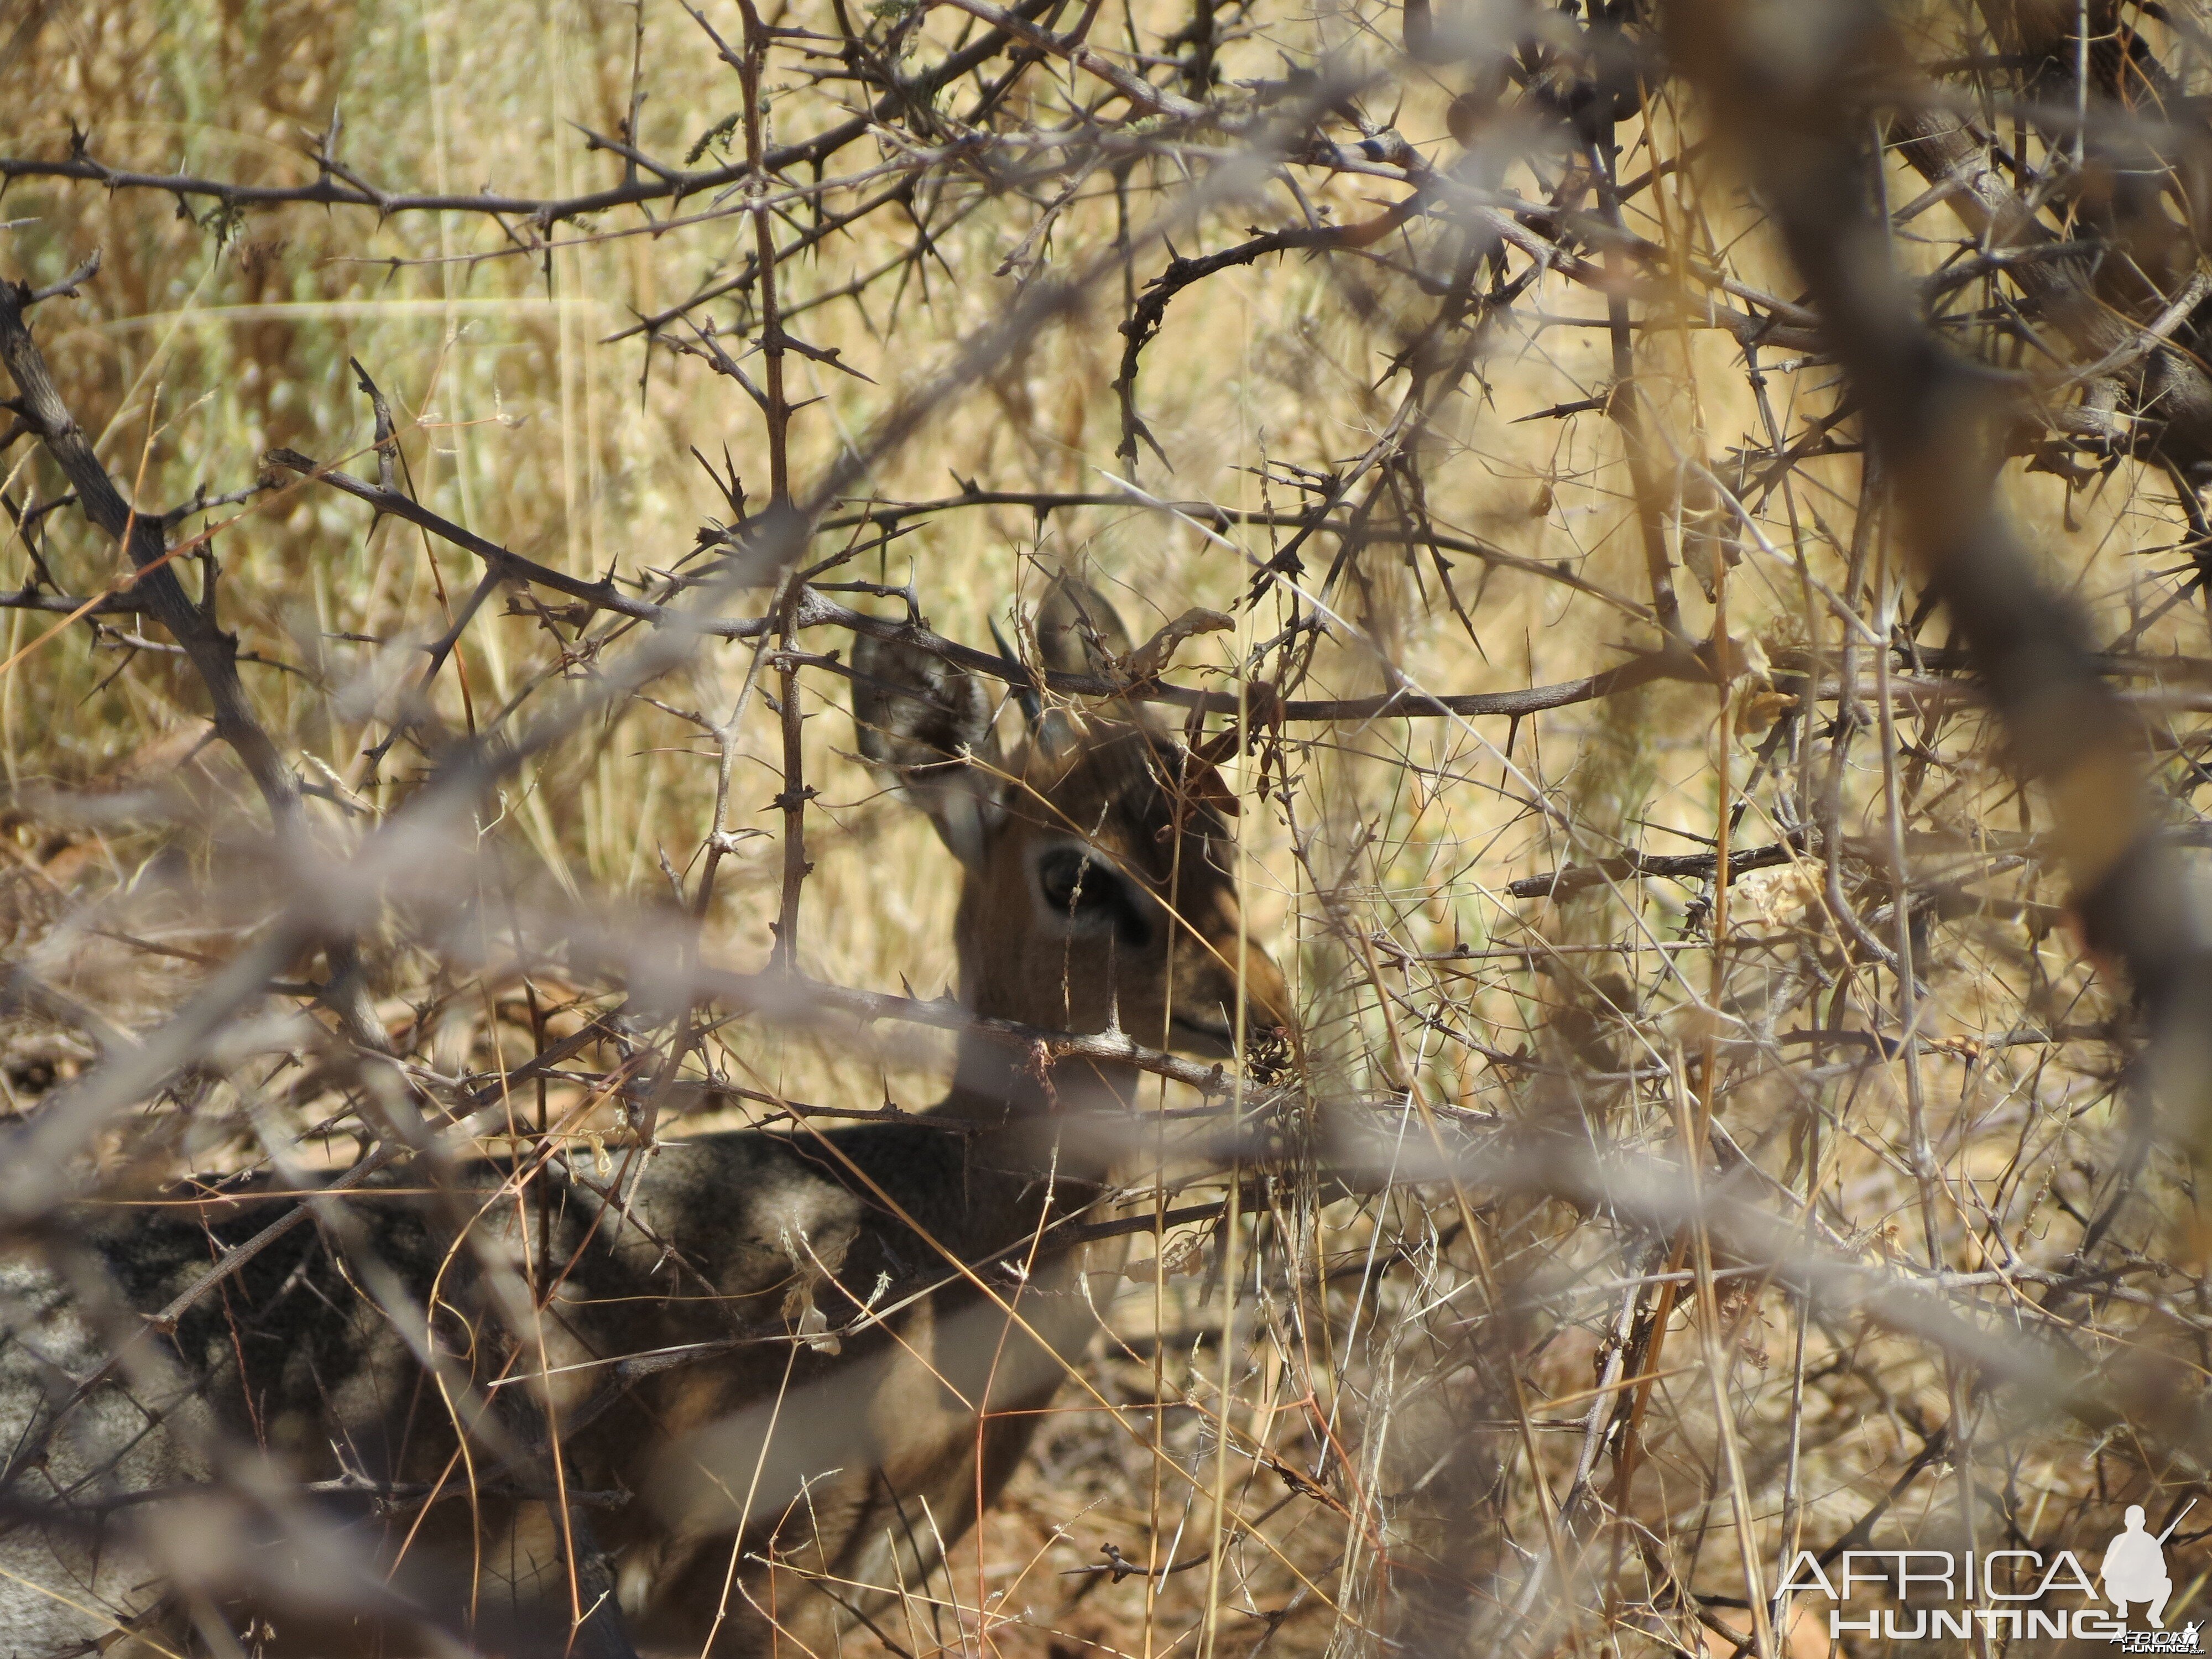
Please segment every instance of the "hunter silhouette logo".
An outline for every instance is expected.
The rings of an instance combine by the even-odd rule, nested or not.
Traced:
[[[2179,1524],[2179,1519],[2154,1538],[2144,1530],[2145,1512],[2141,1505],[2130,1505],[2125,1513],[2125,1530],[2111,1540],[2103,1557],[2102,1577],[2107,1598],[2113,1603],[2122,1621],[2127,1620],[2130,1603],[2144,1602],[2149,1623],[2155,1628],[2164,1629],[2163,1613],[2172,1587],[2164,1563],[2163,1544]]]
[[[2193,1499],[2163,1531],[2154,1536],[2146,1530],[2144,1508],[2131,1504],[2124,1513],[2125,1529],[2111,1540],[2102,1559],[2101,1575],[2106,1599],[2113,1604],[2118,1624],[2125,1627],[2132,1604],[2142,1603],[2151,1632],[2123,1629],[2111,1638],[2125,1652],[2201,1652],[2197,1623],[2192,1620],[2180,1632],[2166,1633],[2163,1615],[2173,1586],[2165,1562],[2164,1547],[2195,1503]]]
[[[1778,1595],[1826,1597],[1831,1639],[1855,1633],[1893,1643],[1963,1638],[1977,1635],[2007,1640],[2069,1639],[2108,1642],[2124,1653],[2201,1654],[2200,1625],[2193,1620],[2179,1631],[2166,1628],[2165,1614],[2174,1588],[2165,1547],[2195,1504],[2192,1499],[2161,1533],[2150,1534],[2142,1505],[2127,1508],[2124,1528],[2106,1545],[2094,1581],[2075,1551],[2002,1548],[1971,1555],[1925,1548],[1839,1549],[1821,1556],[1801,1549],[1779,1579]],[[1891,1605],[1875,1607],[1858,1599],[1870,1592]],[[2130,1628],[2131,1611],[2148,1626]]]

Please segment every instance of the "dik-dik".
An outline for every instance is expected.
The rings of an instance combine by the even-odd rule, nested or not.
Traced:
[[[469,1164],[436,1183],[404,1169],[319,1208],[162,1332],[143,1320],[296,1200],[276,1192],[237,1205],[88,1214],[80,1249],[17,1258],[0,1273],[0,1659],[234,1650],[227,1630],[266,1655],[834,1654],[841,1630],[886,1612],[882,1586],[925,1589],[940,1553],[1004,1485],[1095,1318],[1053,1224],[1098,1190],[1100,1156],[1056,1131],[1067,1111],[1139,1100],[1135,1073],[1113,1066],[1054,1066],[969,1034],[951,1093],[915,1121],[682,1138],[599,1178],[590,1158]],[[1045,715],[1012,754],[994,736],[994,689],[935,658],[862,637],[853,655],[859,746],[881,779],[928,814],[963,869],[957,946],[963,998],[975,1014],[1213,1054],[1284,1022],[1285,986],[1265,952],[1243,941],[1218,781],[1174,739],[1130,710]],[[1058,587],[1038,629],[1048,662],[1079,667],[1127,641],[1094,591]],[[82,1388],[126,1333],[125,1364]]]

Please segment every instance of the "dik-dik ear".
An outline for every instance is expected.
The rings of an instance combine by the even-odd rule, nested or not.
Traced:
[[[1129,632],[1112,605],[1097,588],[1077,578],[1063,574],[1052,580],[1036,611],[1033,629],[1041,664],[1048,672],[1112,678],[1133,647]],[[1052,708],[1035,722],[1032,735],[1038,747],[1046,754],[1060,755],[1076,740],[1082,727],[1080,720],[1059,708]]]
[[[1042,665],[1051,672],[1091,675],[1105,674],[1133,649],[1132,635],[1111,604],[1097,588],[1077,578],[1062,574],[1051,582],[1036,615],[1035,633]]]
[[[964,670],[911,646],[862,635],[855,637],[852,661],[855,674],[854,711],[860,750],[877,776],[927,813],[951,851],[970,868],[981,867],[986,836],[1002,811],[1003,764],[993,725],[994,697],[986,683]]]

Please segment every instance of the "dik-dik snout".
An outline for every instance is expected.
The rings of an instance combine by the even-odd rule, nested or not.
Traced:
[[[1008,753],[998,741],[994,686],[915,648],[864,636],[855,643],[855,713],[864,756],[927,813],[964,869],[958,928],[962,997],[977,1014],[1085,1034],[1118,1030],[1141,1043],[1211,1056],[1228,1055],[1240,1030],[1254,1042],[1287,1025],[1290,1002],[1281,974],[1265,950],[1245,935],[1225,793],[1217,771],[1133,704],[1089,716],[1062,709],[1030,713],[1023,740]],[[1047,667],[1086,672],[1127,650],[1127,632],[1094,589],[1066,580],[1054,584],[1036,629]]]
[[[978,1012],[1088,1033],[1117,1028],[1145,1044],[1218,1056],[1231,1052],[1240,1026],[1252,1041],[1286,1023],[1287,998],[1280,973],[1263,948],[1241,935],[1233,848],[1218,808],[1197,793],[1185,774],[1200,767],[1178,744],[1142,726],[1096,721],[1058,753],[1033,739],[1012,776],[978,862],[966,876],[959,929],[964,994]]]

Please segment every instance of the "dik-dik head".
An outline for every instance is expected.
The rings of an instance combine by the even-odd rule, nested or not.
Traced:
[[[1104,714],[1054,710],[1035,719],[1012,753],[1001,750],[993,716],[1005,689],[913,647],[862,636],[856,640],[854,708],[861,751],[876,772],[927,813],[966,872],[957,923],[962,997],[976,1013],[1087,1034],[1118,1027],[1138,1042],[1212,1056],[1231,1052],[1242,999],[1247,1037],[1255,1043],[1288,1022],[1288,999],[1279,970],[1260,945],[1243,939],[1225,806],[1235,808],[1213,768],[1129,703]],[[1040,649],[1048,667],[1089,673],[1128,649],[1128,634],[1102,597],[1085,584],[1057,581],[1036,621]]]

